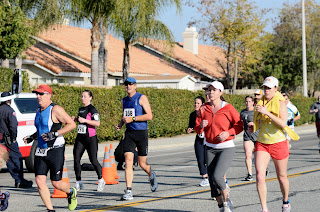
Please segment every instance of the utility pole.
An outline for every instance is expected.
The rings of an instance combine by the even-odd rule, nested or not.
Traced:
[[[306,44],[305,27],[305,7],[304,0],[302,0],[302,52],[303,70],[303,96],[307,97],[308,96],[307,91],[307,74],[306,57]]]

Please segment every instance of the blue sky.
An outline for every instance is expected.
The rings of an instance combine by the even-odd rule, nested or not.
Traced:
[[[182,34],[187,26],[188,22],[192,21],[192,17],[199,17],[195,8],[187,7],[189,6],[184,5],[181,14],[177,15],[175,8],[167,8],[163,11],[161,15],[160,20],[164,22],[167,26],[173,33],[177,42],[183,42]],[[271,9],[269,13],[265,17],[269,19],[276,18],[279,11],[282,7],[284,3],[293,4],[297,3],[301,3],[301,0],[252,0],[256,3],[256,7],[257,5],[259,9],[267,8],[265,9]],[[267,24],[266,30],[272,32],[272,21],[269,21],[268,26]],[[90,23],[85,23],[79,27],[90,29]],[[204,44],[203,41],[199,40],[199,44]],[[317,0],[318,3],[320,0]]]

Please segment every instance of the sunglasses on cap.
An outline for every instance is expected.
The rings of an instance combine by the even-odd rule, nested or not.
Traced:
[[[129,82],[125,82],[124,84],[125,86],[129,85],[133,85],[135,83]]]
[[[254,94],[254,96],[257,96],[262,94]]]

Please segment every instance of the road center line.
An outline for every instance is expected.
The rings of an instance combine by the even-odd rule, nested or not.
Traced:
[[[166,199],[177,198],[184,196],[209,192],[210,190],[211,189],[206,189],[204,190],[196,191],[185,193],[174,195],[156,198],[139,201],[126,203],[117,205],[109,206],[93,209],[85,210],[81,212],[91,212],[106,211],[118,209],[135,206],[148,203],[162,200]],[[287,178],[291,178],[296,177],[315,172],[319,172],[320,170],[320,169],[313,169],[315,170],[311,170],[297,173],[289,174]],[[246,182],[232,185],[228,185],[232,188],[233,187],[239,187],[255,183],[257,181],[249,181],[251,182]],[[269,182],[277,180],[276,176],[273,178],[267,178],[265,182]]]

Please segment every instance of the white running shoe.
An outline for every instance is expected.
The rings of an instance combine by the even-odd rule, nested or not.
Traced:
[[[291,205],[289,204],[283,204],[282,207],[282,212],[290,212],[291,208]]]
[[[126,193],[122,196],[121,200],[126,200],[124,201],[133,200],[133,195],[132,190],[126,190],[128,189],[124,190],[125,192]]]
[[[208,179],[206,178],[204,178],[199,185],[199,186],[206,187],[204,186],[209,186],[210,185]]]
[[[152,193],[153,192],[155,192],[157,190],[158,186],[158,184],[156,178],[156,173],[154,172],[152,172],[152,175],[149,179]]]
[[[84,187],[81,181],[76,181],[74,188],[78,191],[84,189]]]
[[[105,184],[105,182],[103,178],[101,178],[98,182],[97,191],[103,191]]]
[[[231,211],[233,211],[233,205],[232,201],[228,198],[227,199],[228,206]]]
[[[229,206],[229,203],[228,202],[224,202],[223,204],[223,208],[224,210],[222,211],[227,212],[232,212],[232,211]]]

